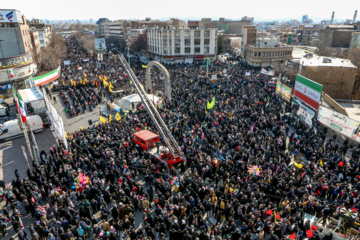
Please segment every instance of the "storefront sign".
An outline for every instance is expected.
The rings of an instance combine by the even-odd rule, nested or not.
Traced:
[[[9,10],[1,10],[0,13],[0,23],[23,23],[22,17],[20,12],[19,11]]]
[[[0,59],[0,69],[10,68],[12,67],[16,67],[28,64],[32,62],[32,55],[30,54],[26,54],[28,55],[19,56],[11,58],[5,59]]]

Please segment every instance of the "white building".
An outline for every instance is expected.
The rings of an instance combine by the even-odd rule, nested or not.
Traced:
[[[41,47],[45,47],[49,45],[51,41],[52,36],[51,33],[51,27],[47,25],[46,25],[41,29],[37,29],[39,37],[40,45]]]
[[[148,51],[155,60],[164,63],[192,63],[198,61],[203,61],[206,59],[210,60],[216,55],[217,49],[217,28],[201,29],[175,28],[157,28],[148,29],[147,36]]]
[[[146,29],[131,29],[131,27],[127,27],[126,29],[128,40],[130,40],[136,38],[140,35],[145,33],[146,31]]]
[[[29,27],[32,29],[37,31],[39,36],[40,47],[45,47],[49,45],[51,41],[52,37],[52,31],[51,26],[46,24],[42,22],[41,23],[39,19],[35,19],[30,22],[29,23]]]
[[[99,24],[98,28],[98,32],[99,36],[106,38],[106,40],[110,42],[114,41],[114,42],[125,39],[126,33],[124,26],[124,21],[122,20],[118,20],[114,21],[103,21]]]

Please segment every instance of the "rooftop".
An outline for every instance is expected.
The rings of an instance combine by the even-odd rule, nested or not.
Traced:
[[[329,28],[333,28],[344,29],[354,29],[356,28],[352,25],[328,25]]]
[[[350,60],[339,58],[332,57],[314,56],[315,57],[305,58],[301,58],[300,63],[304,66],[323,66],[340,67],[357,68],[356,66],[352,64]],[[330,59],[332,61],[330,62],[324,62],[324,58],[326,59]]]

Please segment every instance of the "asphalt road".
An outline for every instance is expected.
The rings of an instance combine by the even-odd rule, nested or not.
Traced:
[[[99,117],[99,110],[100,108],[104,114],[108,111],[105,111],[106,107],[106,100],[107,99],[103,98],[101,103],[100,103],[94,108],[92,112],[88,111],[88,110],[84,113],[80,113],[78,116],[70,118],[66,112],[64,103],[62,102],[61,97],[59,93],[53,93],[51,97],[55,96],[56,98],[56,104],[52,99],[51,102],[58,112],[61,117],[62,117],[64,124],[64,126],[67,132],[70,133],[77,131],[82,127],[85,129],[90,126],[89,125],[88,120],[92,120],[92,124],[101,123]]]

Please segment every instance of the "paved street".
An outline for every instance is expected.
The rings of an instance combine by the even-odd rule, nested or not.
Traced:
[[[51,102],[61,116],[63,120],[65,129],[69,133],[80,130],[80,127],[86,128],[90,126],[89,125],[88,120],[91,119],[93,124],[98,123],[100,123],[99,116],[99,110],[101,107],[101,111],[106,114],[109,113],[105,110],[106,108],[106,100],[107,99],[103,98],[101,103],[97,105],[95,109],[91,112],[87,111],[83,114],[79,114],[79,115],[75,117],[69,118],[68,114],[66,113],[65,106],[62,101],[59,93],[55,93],[57,94],[52,94],[52,97],[56,95],[57,103],[54,103],[53,99]]]

